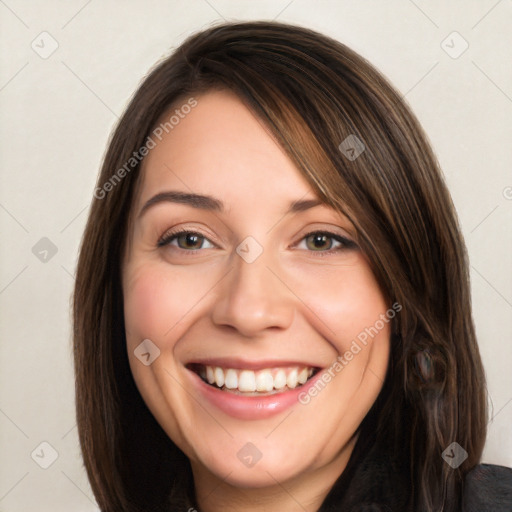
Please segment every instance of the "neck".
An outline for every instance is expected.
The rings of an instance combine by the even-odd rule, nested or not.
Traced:
[[[317,512],[325,498],[336,481],[345,469],[352,453],[359,434],[358,432],[329,463],[319,468],[305,472],[286,481],[280,482],[276,480],[271,485],[261,488],[244,488],[236,487],[217,477],[207,470],[204,466],[193,463],[192,468],[194,480],[196,498],[200,512],[233,512],[242,510],[246,512],[283,512],[283,510],[300,510],[306,512]]]

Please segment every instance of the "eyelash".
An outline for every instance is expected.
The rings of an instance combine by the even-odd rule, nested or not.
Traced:
[[[299,242],[299,243],[306,239],[312,235],[324,235],[335,240],[344,246],[324,251],[309,251],[307,252],[317,253],[321,257],[327,256],[344,250],[354,249],[357,248],[357,244],[351,240],[340,235],[328,231],[320,230],[312,231],[303,236]],[[173,241],[178,238],[178,236],[185,234],[190,234],[197,235],[213,244],[209,239],[200,233],[195,231],[184,229],[179,229],[164,234],[157,242],[157,247],[160,248],[170,244]],[[173,248],[185,252],[198,252],[202,249],[185,249],[178,247]]]

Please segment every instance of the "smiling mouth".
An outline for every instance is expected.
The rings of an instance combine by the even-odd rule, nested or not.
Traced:
[[[222,391],[245,396],[261,396],[281,393],[301,387],[310,379],[316,375],[320,369],[315,367],[304,367],[268,368],[255,371],[245,369],[225,368],[193,363],[186,366],[195,373],[207,384]]]

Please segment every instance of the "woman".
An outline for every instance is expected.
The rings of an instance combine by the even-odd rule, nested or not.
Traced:
[[[113,134],[97,185],[79,257],[74,300],[76,395],[78,428],[86,469],[101,511],[189,510],[426,511],[510,510],[512,469],[478,464],[485,444],[487,418],[485,377],[472,323],[466,252],[449,193],[423,131],[399,95],[370,64],[342,44],[307,29],[271,22],[224,24],[193,35],[144,79]]]

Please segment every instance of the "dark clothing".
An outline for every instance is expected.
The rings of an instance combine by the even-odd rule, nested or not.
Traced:
[[[512,468],[497,465],[485,464],[480,464],[470,471],[465,480],[462,512],[512,512]]]
[[[320,512],[415,512],[409,502],[411,485],[405,447],[402,453],[394,453],[388,448],[376,445],[370,434],[369,438],[360,437],[357,442],[346,468],[329,493],[323,503]],[[488,464],[479,464],[468,473],[465,479],[462,491],[462,503],[455,501],[456,510],[463,512],[512,512],[512,468]]]

